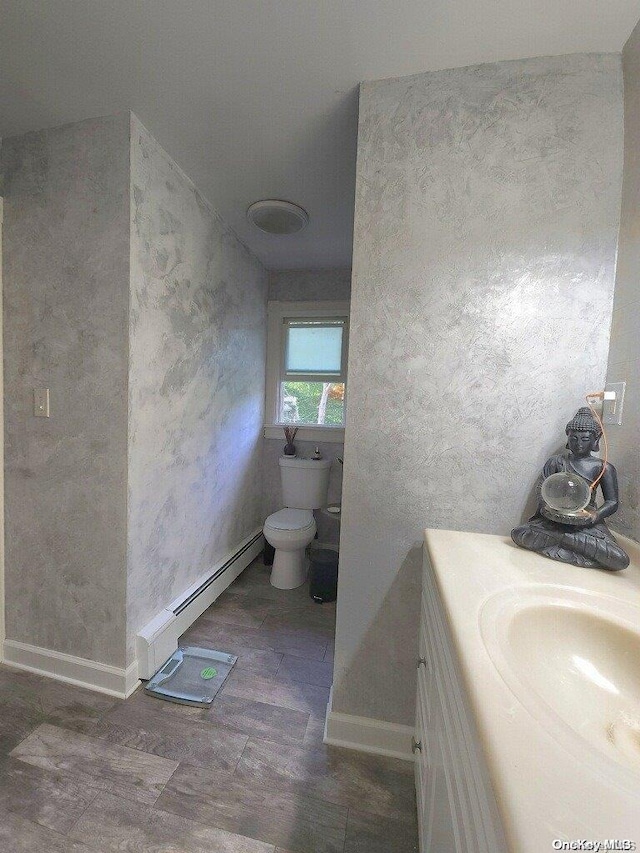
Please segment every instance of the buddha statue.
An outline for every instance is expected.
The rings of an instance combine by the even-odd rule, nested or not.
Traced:
[[[618,488],[616,468],[591,454],[599,449],[602,428],[588,407],[582,407],[566,426],[567,452],[553,456],[544,464],[542,488],[537,512],[528,522],[513,529],[511,535],[514,542],[521,547],[537,552],[552,559],[580,566],[618,571],[629,566],[629,557],[617,542],[605,523],[605,519],[615,513],[618,507]],[[551,476],[563,472],[571,476],[565,480],[571,490],[584,490],[585,497],[583,509],[564,509],[545,501],[545,484]],[[604,501],[598,508],[595,500],[600,487]]]

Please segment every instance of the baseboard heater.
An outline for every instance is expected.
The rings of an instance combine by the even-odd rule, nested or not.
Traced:
[[[213,567],[211,571],[200,578],[177,598],[169,604],[138,632],[136,639],[136,648],[139,678],[149,679],[176,650],[178,646],[178,639],[195,621],[261,552],[265,544],[261,528],[240,543],[236,549]]]

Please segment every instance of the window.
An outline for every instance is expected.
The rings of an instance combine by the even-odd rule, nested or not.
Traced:
[[[269,310],[267,377],[266,434],[279,437],[281,430],[271,431],[269,425],[294,425],[303,429],[300,437],[309,440],[320,440],[320,434],[309,434],[319,429],[323,438],[331,438],[331,430],[341,433],[335,440],[341,440],[345,421],[348,332],[348,303],[296,303],[270,302]]]

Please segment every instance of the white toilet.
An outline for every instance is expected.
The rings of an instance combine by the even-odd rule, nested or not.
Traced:
[[[275,553],[270,584],[280,589],[293,589],[304,583],[307,577],[308,565],[305,550],[315,536],[316,524],[312,510],[326,505],[331,460],[317,460],[281,457],[279,461],[285,508],[272,514],[266,519],[263,530],[265,538],[275,549]]]

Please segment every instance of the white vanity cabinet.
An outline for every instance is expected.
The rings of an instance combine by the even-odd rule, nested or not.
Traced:
[[[478,742],[440,599],[436,578],[431,567],[427,549],[425,547],[419,650],[416,728],[416,779],[421,853],[506,853],[507,849],[491,783],[478,746]]]
[[[640,755],[637,746],[638,661],[640,657],[640,544],[619,537],[632,562],[624,572],[606,572],[560,563],[516,546],[509,537],[433,529],[426,531],[423,580],[416,737],[423,744],[416,761],[421,847],[423,853],[538,853],[580,840],[607,842],[607,849],[640,849]]]

